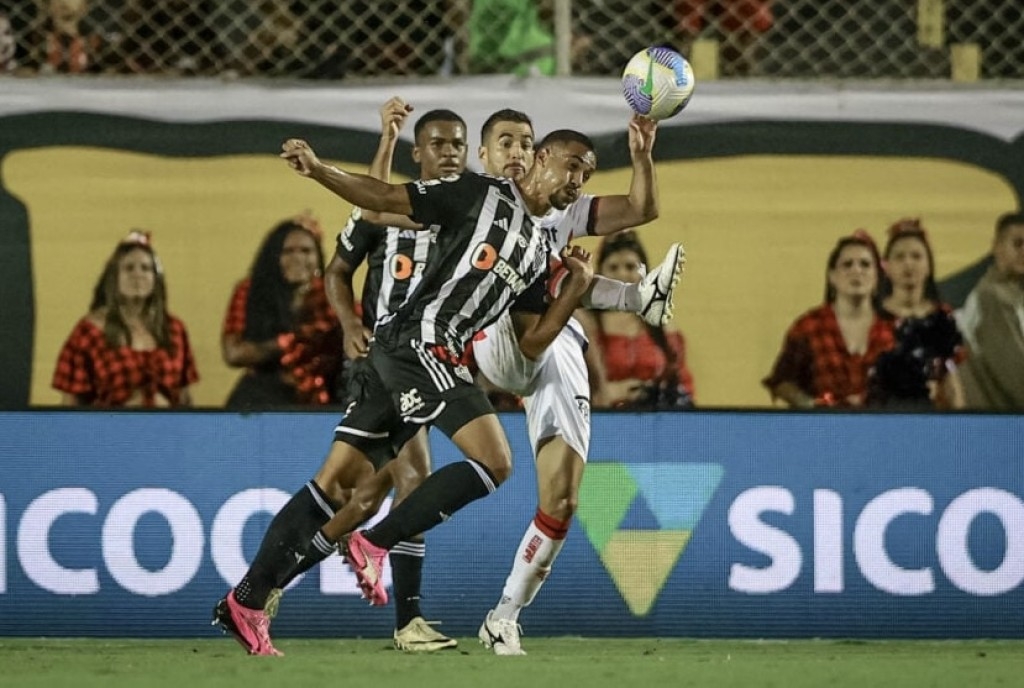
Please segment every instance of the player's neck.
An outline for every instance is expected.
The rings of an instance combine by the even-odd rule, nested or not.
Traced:
[[[551,210],[552,206],[549,195],[540,190],[537,184],[529,176],[524,179],[515,182],[525,203],[530,214],[536,217],[541,217],[547,214]]]

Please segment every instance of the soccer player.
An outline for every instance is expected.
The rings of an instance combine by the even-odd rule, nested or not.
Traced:
[[[487,613],[478,633],[479,640],[497,655],[522,655],[518,615],[536,596],[564,543],[576,506],[590,441],[590,388],[584,353],[586,339],[580,324],[572,319],[541,356],[532,361],[523,355],[518,339],[532,315],[509,311],[488,327],[473,345],[478,368],[492,384],[523,397],[528,431],[536,462],[538,508],[520,543],[498,604]],[[604,235],[656,219],[658,211],[657,183],[651,154],[657,125],[651,120],[635,116],[629,125],[628,140],[634,170],[629,194],[597,197],[584,194],[565,209],[552,209],[540,222],[549,235],[552,251],[558,251],[577,235]],[[684,256],[681,245],[674,244],[665,260],[639,286],[596,277],[584,303],[593,308],[637,311],[652,324],[660,325],[672,318],[672,291],[682,270]],[[482,126],[479,156],[486,173],[520,179],[533,166],[533,127],[528,116],[512,109],[495,112]]]
[[[353,530],[375,511],[383,472],[374,472],[425,425],[438,425],[467,458],[433,473],[373,530],[351,534],[345,553],[371,603],[384,605],[388,598],[379,574],[388,550],[415,534],[425,532],[467,504],[492,492],[511,473],[511,457],[506,437],[484,393],[474,385],[462,359],[468,340],[509,306],[512,300],[534,302],[544,315],[528,340],[539,346],[559,332],[593,277],[587,253],[577,249],[564,252],[561,259],[569,274],[558,297],[544,310],[544,281],[550,257],[547,241],[532,219],[555,207],[565,207],[577,197],[584,178],[593,169],[594,155],[592,143],[579,132],[555,132],[537,154],[533,171],[517,183],[469,173],[397,186],[322,164],[305,140],[286,140],[282,155],[300,175],[311,178],[358,207],[409,216],[434,235],[432,251],[404,305],[378,319],[364,369],[353,380],[356,398],[337,430],[338,441],[310,485],[308,507],[318,502],[317,485],[353,484],[359,486],[341,509],[310,538],[294,522],[310,518],[308,513],[282,519],[274,534],[269,532],[249,574],[259,574],[261,593],[331,554],[341,536]],[[251,654],[278,654],[269,637],[269,622],[257,599],[243,605],[254,584],[249,575],[224,599],[228,628]]]
[[[401,305],[416,273],[420,272],[434,236],[429,232],[413,232],[377,226],[362,220],[358,209],[338,237],[336,254],[325,272],[326,293],[342,324],[346,356],[352,363],[352,375],[358,378],[365,363],[368,332],[377,316]],[[295,567],[286,578],[268,578],[274,564],[264,562],[276,552],[270,538],[281,538],[280,529],[291,528],[308,541],[350,495],[355,486],[351,477],[340,476],[333,483],[324,471],[297,493],[274,519],[253,565],[234,593],[241,605],[259,609],[261,603],[269,618],[276,615],[282,588],[310,567]],[[396,596],[396,616],[395,647],[405,651],[432,651],[456,646],[458,642],[437,632],[423,618],[419,608],[419,592],[425,544],[420,534],[396,546],[391,558]],[[451,110],[433,110],[419,117],[414,128],[413,159],[420,164],[421,178],[430,179],[464,171],[467,153],[466,125],[462,118]],[[425,428],[403,446],[397,461],[387,464],[385,493],[395,486],[395,505],[401,501],[430,473],[429,445]],[[401,99],[393,98],[381,107],[382,135],[370,172],[374,176],[388,178],[398,135],[410,110]],[[362,297],[362,318],[356,313],[351,275],[364,259],[369,263]],[[214,621],[238,639],[225,599],[214,608]],[[331,454],[345,451],[336,438]],[[272,581],[275,587],[265,589]]]
[[[338,237],[337,253],[326,270],[327,294],[342,324],[346,357],[352,361],[353,377],[362,377],[373,326],[378,317],[399,307],[422,271],[434,237],[434,233],[405,230],[393,226],[384,228],[363,219],[357,208],[345,229]],[[393,640],[396,649],[409,652],[427,652],[456,647],[457,641],[440,633],[429,625],[420,611],[420,595],[423,563],[426,547],[423,534],[416,534],[392,548],[389,557],[393,572],[396,624]],[[465,171],[468,146],[466,123],[451,110],[432,110],[419,117],[415,124],[413,157],[420,165],[420,179],[432,179]],[[392,507],[401,503],[430,473],[429,442],[425,426],[402,447],[394,461],[388,463],[384,470],[394,484],[395,495]],[[409,110],[402,99],[392,98],[381,108],[382,126],[381,144],[370,175],[388,182],[395,145]],[[366,260],[368,267],[362,291],[362,315],[356,312],[352,279],[354,271]]]

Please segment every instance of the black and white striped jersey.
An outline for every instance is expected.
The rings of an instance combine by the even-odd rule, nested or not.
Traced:
[[[353,269],[366,260],[367,270],[362,292],[362,321],[365,326],[372,329],[377,319],[387,314],[395,312],[402,306],[421,280],[430,249],[435,240],[436,228],[426,231],[385,227],[367,222],[361,218],[360,210],[356,208],[352,213],[347,224],[337,238],[337,253]]]
[[[378,319],[375,337],[384,347],[393,347],[410,340],[444,346],[455,356],[461,356],[468,341],[480,330],[495,319],[532,284],[547,275],[550,249],[545,235],[512,181],[466,171],[460,175],[433,180],[418,181],[407,184],[415,221],[436,232],[435,242],[419,281],[408,300],[397,310]]]

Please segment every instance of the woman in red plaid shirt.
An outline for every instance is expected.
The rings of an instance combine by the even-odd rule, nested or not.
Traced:
[[[830,254],[827,265],[826,303],[803,314],[788,330],[782,348],[771,373],[763,382],[775,398],[781,399],[793,408],[834,407],[862,407],[867,400],[869,373],[880,354],[894,347],[893,321],[880,314],[876,300],[880,271],[880,260],[876,245],[866,232],[859,230],[852,235],[841,238]]]
[[[199,379],[184,323],[167,312],[167,294],[164,275],[147,233],[134,231],[115,248],[95,288],[89,314],[78,322],[60,352],[52,383],[53,387],[61,391],[63,404],[113,407],[136,406],[153,407],[186,406],[192,404],[188,387]]]
[[[227,407],[242,409],[338,402],[343,355],[340,325],[327,300],[323,282],[324,260],[318,223],[307,214],[281,222],[271,230],[260,247],[249,276],[237,284],[227,312],[221,338],[223,359],[229,366],[247,368],[227,400]]]

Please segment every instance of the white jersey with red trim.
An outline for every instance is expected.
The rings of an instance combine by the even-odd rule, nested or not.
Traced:
[[[552,209],[539,220],[539,224],[546,234],[554,256],[559,257],[560,250],[569,245],[574,238],[592,235],[596,218],[597,198],[592,195],[586,194],[581,196],[565,209]]]

